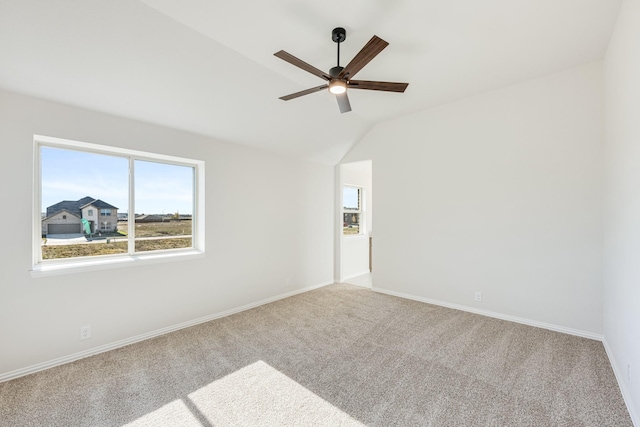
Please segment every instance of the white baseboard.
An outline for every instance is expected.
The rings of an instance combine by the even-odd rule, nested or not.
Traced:
[[[4,382],[40,371],[88,357],[142,341],[189,327],[227,316],[286,298],[326,286],[336,282],[330,281],[324,283],[292,291],[235,308],[196,319],[149,332],[83,351],[5,373],[0,374],[0,382]]]
[[[366,289],[371,290],[371,287],[363,284],[354,283],[344,282],[340,282],[343,283],[348,284],[348,285],[362,288]]]
[[[442,301],[398,292],[375,287],[371,287],[373,291],[412,300],[459,310],[485,316],[513,322],[541,328],[572,335],[591,339],[601,341],[603,340],[603,335],[552,324],[500,313]]]
[[[607,355],[611,365],[623,398],[632,421],[633,425],[637,427],[640,427],[640,416],[634,407],[627,381],[625,379],[624,370],[621,372],[620,368],[617,364],[612,351],[605,337],[602,341]]]
[[[352,274],[342,278],[341,281],[342,282],[346,282],[344,281],[348,280],[361,276],[368,274],[370,274],[370,272],[368,269],[361,272],[354,274]]]

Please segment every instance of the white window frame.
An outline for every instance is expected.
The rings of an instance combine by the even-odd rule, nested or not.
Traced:
[[[359,229],[357,234],[344,234],[344,227],[345,226],[341,227],[342,233],[342,238],[349,238],[360,237],[365,235],[365,212],[363,202],[364,204],[364,188],[360,186],[347,184],[343,184],[341,191],[342,209],[341,222],[344,223],[344,214],[349,213],[357,213],[359,216]],[[344,209],[344,188],[353,188],[358,190],[358,203],[359,209],[355,210],[351,209]]]
[[[39,135],[34,135],[34,160],[33,169],[34,183],[33,187],[32,262],[31,276],[36,277],[106,269],[173,261],[205,257],[205,194],[204,185],[205,161],[134,150]],[[135,203],[134,161],[139,160],[163,163],[194,168],[193,199],[194,203],[192,229],[192,247],[148,252],[134,252],[135,221],[128,221],[128,254],[106,255],[49,260],[43,260],[41,248],[42,241],[41,194],[41,150],[42,146],[129,158],[129,212],[135,212]]]

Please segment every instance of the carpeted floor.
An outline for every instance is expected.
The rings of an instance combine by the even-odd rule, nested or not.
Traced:
[[[0,426],[229,426],[233,425],[424,426],[632,426],[603,346],[599,342],[376,293],[350,285],[334,285],[35,374],[0,384]]]

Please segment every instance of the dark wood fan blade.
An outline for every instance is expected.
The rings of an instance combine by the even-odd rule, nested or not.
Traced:
[[[348,81],[348,89],[359,89],[374,90],[394,92],[403,92],[407,89],[408,83],[384,82],[375,81],[353,80]]]
[[[344,92],[344,93],[336,95],[336,97],[339,107],[341,113],[345,113],[351,111],[351,107],[350,104],[349,99],[346,92]]]
[[[312,88],[298,92],[284,96],[280,97],[279,99],[287,101],[292,99],[323,90],[328,88],[328,84],[327,84]]]
[[[387,47],[389,43],[374,35],[368,42],[339,74],[338,78],[342,78],[346,77],[351,78],[366,65],[385,48]]]
[[[293,65],[302,69],[323,79],[328,81],[332,78],[329,75],[307,63],[288,53],[282,50],[273,55]]]

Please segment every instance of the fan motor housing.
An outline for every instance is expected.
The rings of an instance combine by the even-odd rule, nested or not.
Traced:
[[[340,73],[343,69],[345,67],[337,66],[336,67],[332,67],[329,71],[329,75],[333,78],[337,78]]]

